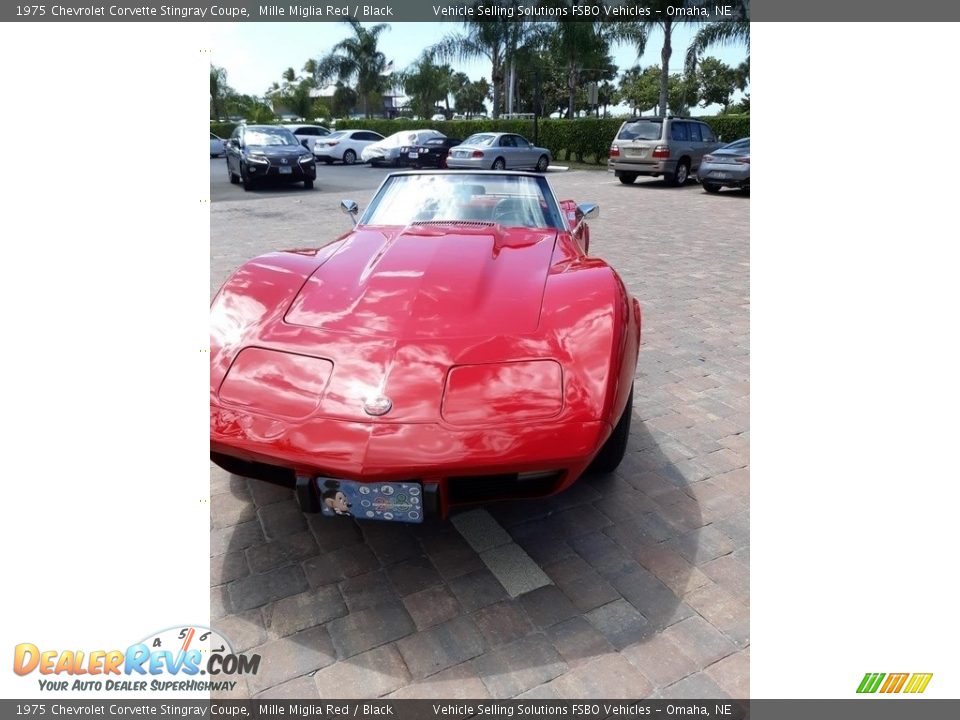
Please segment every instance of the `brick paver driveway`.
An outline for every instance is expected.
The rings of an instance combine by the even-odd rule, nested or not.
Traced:
[[[592,224],[592,251],[613,263],[644,308],[644,336],[636,378],[634,420],[628,456],[615,474],[582,478],[571,490],[546,502],[493,505],[449,525],[415,527],[303,516],[287,491],[211,469],[211,612],[213,625],[242,649],[262,654],[260,674],[241,681],[232,696],[303,698],[344,697],[744,697],[748,695],[749,626],[748,199],[734,192],[708,196],[695,184],[672,190],[653,180],[624,187],[606,173],[581,171],[550,175],[558,197],[601,202],[601,217]],[[245,198],[243,191],[211,206],[211,293],[246,258],[275,248],[316,245],[349,226],[337,208],[343,192],[326,192],[323,178],[317,191]],[[334,168],[330,172],[367,173],[373,186],[383,174],[362,167]],[[364,206],[372,189],[347,193]],[[517,594],[517,580],[537,588]]]

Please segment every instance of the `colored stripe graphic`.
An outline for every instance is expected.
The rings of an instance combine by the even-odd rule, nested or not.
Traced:
[[[909,676],[909,673],[894,673],[889,675],[880,690],[881,693],[899,693],[904,684]]]
[[[879,687],[881,682],[885,678],[885,673],[866,673],[857,690],[857,693],[875,693]]]
[[[904,691],[906,693],[923,693],[932,678],[933,673],[914,673],[911,678]]]

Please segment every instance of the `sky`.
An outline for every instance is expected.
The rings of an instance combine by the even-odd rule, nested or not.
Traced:
[[[282,72],[291,66],[299,73],[307,59],[323,56],[335,43],[352,33],[346,24],[326,22],[271,23],[210,23],[212,49],[211,62],[227,69],[229,85],[242,94],[262,95],[274,81],[280,82]],[[380,36],[380,46],[388,61],[393,60],[395,70],[403,69],[413,62],[422,51],[448,34],[458,32],[462,26],[458,23],[434,22],[396,22]],[[655,30],[643,57],[638,60],[635,48],[627,45],[616,46],[613,53],[615,61],[622,70],[638,64],[644,67],[660,63],[662,36]],[[675,27],[673,38],[673,53],[670,63],[670,72],[681,72],[686,49],[697,28],[696,24],[681,24]],[[743,46],[713,47],[708,53],[731,65],[739,64],[746,57],[747,51]],[[471,79],[490,78],[490,66],[487,60],[463,63],[450,62],[456,70],[465,72]],[[698,109],[692,114],[709,114],[714,108]]]

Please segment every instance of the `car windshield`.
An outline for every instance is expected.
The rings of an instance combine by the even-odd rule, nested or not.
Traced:
[[[244,135],[244,141],[246,145],[269,146],[291,146],[300,144],[297,139],[289,130],[282,128],[258,128],[256,129],[248,129]]]
[[[662,122],[657,120],[642,120],[640,121],[624,123],[618,135],[618,139],[625,140],[657,140],[661,138],[662,130]]]
[[[409,225],[415,223],[470,222],[475,223],[497,223],[507,227],[562,228],[559,210],[545,178],[519,175],[422,173],[418,174],[389,176],[359,222],[366,225]]]
[[[495,136],[491,134],[475,134],[468,137],[462,144],[471,146],[486,145],[490,144],[495,138]]]

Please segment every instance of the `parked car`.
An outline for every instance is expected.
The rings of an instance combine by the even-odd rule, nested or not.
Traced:
[[[378,142],[372,143],[363,148],[361,158],[364,162],[368,162],[373,166],[388,165],[397,166],[402,146],[418,145],[433,137],[444,137],[443,133],[430,129],[423,130],[406,130],[395,133]]]
[[[323,126],[317,125],[303,124],[299,125],[295,124],[286,124],[282,126],[293,132],[299,142],[313,152],[317,140],[325,137],[331,134],[331,130]]]
[[[611,145],[609,153],[608,167],[623,184],[632,184],[639,175],[658,177],[662,176],[667,184],[675,186],[682,185],[697,172],[703,155],[721,146],[708,124],[694,119],[669,116],[631,118],[623,123]]]
[[[446,159],[451,148],[462,143],[462,139],[443,137],[439,138],[432,138],[417,146],[402,146],[398,162],[402,165],[411,166],[415,168],[426,167],[447,168]]]
[[[352,165],[357,161],[366,146],[384,140],[383,136],[375,132],[364,130],[339,130],[322,138],[318,138],[313,150],[316,160],[330,164],[336,161],[341,161],[347,165]]]
[[[234,184],[242,182],[245,190],[251,190],[256,184],[269,181],[282,183],[303,182],[305,188],[312,188],[316,177],[316,164],[313,154],[300,144],[292,132],[284,127],[268,125],[240,125],[233,132],[227,144],[226,156],[229,181]]]
[[[211,132],[210,135],[210,158],[217,157],[224,154],[225,148],[225,141]]]
[[[441,113],[435,113],[431,118],[431,122],[443,122],[447,119],[445,114]]]
[[[477,169],[490,169],[497,170],[530,168],[542,173],[546,171],[551,161],[550,151],[545,148],[535,146],[523,137],[512,133],[491,132],[487,133],[477,133],[465,139],[461,145],[451,148],[447,158],[448,168]]]
[[[435,170],[390,173],[362,214],[354,201],[340,203],[355,224],[352,230],[312,251],[272,252],[249,261],[221,286],[211,306],[210,459],[229,472],[293,488],[303,511],[418,524],[428,515],[447,517],[451,507],[509,498],[541,498],[568,488],[589,467],[610,473],[624,457],[631,423],[634,379],[641,334],[640,307],[613,268],[589,252],[588,219],[599,215],[599,207],[557,200],[545,176],[533,173]]]
[[[748,193],[750,180],[750,138],[744,138],[722,147],[703,157],[698,173],[698,178],[705,191],[712,193],[718,193],[722,187],[734,187]]]

